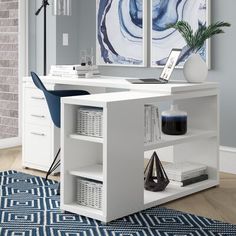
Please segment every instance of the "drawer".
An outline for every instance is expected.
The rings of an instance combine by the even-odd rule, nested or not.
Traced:
[[[32,107],[36,106],[45,107],[46,109],[47,105],[46,100],[44,95],[42,91],[36,88],[25,88],[24,91],[24,105],[27,106],[32,106]]]
[[[25,88],[24,91],[24,106],[23,110],[24,114],[24,123],[26,122],[28,123],[42,125],[50,125],[52,121],[51,120],[50,114],[45,97],[44,96],[43,92],[38,89],[34,88]]]
[[[52,131],[50,127],[44,126],[45,127],[35,125],[25,124],[24,135],[23,149],[24,151],[23,162],[25,163],[29,163],[39,167],[36,169],[47,169],[50,165],[53,159],[52,142]]]
[[[27,123],[39,125],[45,125],[50,126],[52,122],[50,114],[48,107],[42,106],[33,106],[29,104],[25,104],[24,115],[24,123]]]

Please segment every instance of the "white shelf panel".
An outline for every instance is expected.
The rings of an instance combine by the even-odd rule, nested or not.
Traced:
[[[96,165],[94,165],[83,167],[77,170],[74,170],[70,171],[70,174],[75,176],[82,177],[99,181],[103,182],[103,166],[98,164]]]
[[[149,143],[144,145],[144,151],[153,150],[159,148],[167,147],[170,146],[187,142],[195,141],[199,139],[215,137],[217,136],[217,132],[215,131],[191,129],[189,130],[188,130],[187,134],[183,135],[166,135],[162,133],[161,138],[161,140],[155,143]]]
[[[75,202],[71,202],[73,203],[66,204],[62,204],[61,206],[61,210],[62,210],[75,213],[81,215],[85,216],[99,220],[104,221],[105,219],[103,215],[103,214],[102,210],[98,210],[98,209],[91,208],[84,206],[82,206]]]
[[[219,181],[210,179],[204,181],[189,185],[190,186],[180,187],[169,184],[165,190],[161,192],[153,192],[144,190],[144,207],[145,209],[159,205],[163,204],[170,201],[192,194],[203,190],[209,188],[219,185]]]
[[[75,134],[71,134],[70,137],[70,138],[80,140],[92,142],[99,143],[103,143],[103,138],[88,136]]]

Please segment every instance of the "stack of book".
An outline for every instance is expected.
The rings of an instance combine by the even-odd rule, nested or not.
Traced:
[[[50,74],[48,75],[53,76],[61,77],[78,78],[85,78],[87,73],[91,73],[94,76],[99,76],[100,74],[98,67],[98,66],[95,65],[91,66],[72,65],[71,65],[51,65]]]
[[[202,164],[187,162],[181,162],[179,163],[171,163],[165,164],[163,165],[171,184],[182,187],[189,185],[206,180],[208,179],[207,168],[207,166]]]
[[[160,120],[159,116],[159,112],[158,107],[156,107],[152,105],[145,105],[144,118],[144,123],[145,121],[144,128],[144,143],[146,144],[155,142],[161,139]]]

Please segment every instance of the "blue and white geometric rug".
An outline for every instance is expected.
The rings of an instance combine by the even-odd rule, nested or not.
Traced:
[[[14,171],[0,172],[0,236],[74,236],[79,235],[88,236],[92,235],[123,236],[130,235],[137,236],[141,235],[154,236],[221,236],[236,235],[236,226],[197,216],[159,207],[154,208],[117,220],[106,225],[104,225],[97,221],[81,216],[68,213],[64,214],[59,210],[59,196],[56,195],[58,183],[55,181],[47,181],[43,178],[30,175]]]

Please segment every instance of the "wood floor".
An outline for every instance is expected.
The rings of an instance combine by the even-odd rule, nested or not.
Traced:
[[[221,173],[220,186],[180,199],[164,205],[166,207],[170,208],[203,216],[222,221],[231,223],[236,224],[236,175]],[[22,169],[21,162],[21,147],[12,149],[0,150],[0,171],[5,170],[15,170],[20,171],[31,174],[41,176],[45,176],[45,173],[33,170],[26,169]],[[52,178],[57,179],[60,177],[53,177]]]

